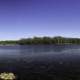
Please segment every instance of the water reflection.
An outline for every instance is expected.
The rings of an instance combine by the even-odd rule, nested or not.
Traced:
[[[52,80],[80,80],[80,53],[79,55],[80,51],[80,45],[28,45],[24,46],[8,46],[8,47],[6,46],[0,47],[0,73],[3,72],[12,72],[18,76],[18,80],[47,80],[45,79]]]
[[[30,54],[31,55],[32,54],[37,55],[35,54],[39,54],[43,53],[42,54],[50,53],[53,52],[51,53],[58,52],[62,52],[65,48],[65,46],[63,45],[58,46],[60,45],[37,45],[39,46],[35,45],[29,45],[27,46],[21,46],[20,49],[20,53],[25,54]]]

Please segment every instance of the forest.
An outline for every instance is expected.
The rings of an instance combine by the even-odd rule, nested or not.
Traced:
[[[0,41],[0,45],[25,45],[38,44],[80,44],[80,38],[67,38],[59,36],[54,37],[50,37],[44,36],[46,37],[39,37],[27,38],[23,38],[19,40],[10,40]]]

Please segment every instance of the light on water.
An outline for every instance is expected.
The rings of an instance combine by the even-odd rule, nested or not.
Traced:
[[[0,79],[7,80],[12,80],[16,79],[15,75],[12,73],[4,72],[0,74]]]

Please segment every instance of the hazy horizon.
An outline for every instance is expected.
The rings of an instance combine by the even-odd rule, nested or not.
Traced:
[[[54,37],[55,36],[69,37],[76,38],[80,38],[80,21],[79,23],[80,19],[80,1],[78,0],[0,0],[0,40],[17,40],[21,38],[25,38],[37,36],[39,37],[46,36]]]

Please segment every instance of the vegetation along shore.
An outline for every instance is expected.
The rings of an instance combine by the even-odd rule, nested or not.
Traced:
[[[39,37],[27,38],[23,38],[19,40],[10,40],[0,41],[0,46],[5,45],[10,45],[12,46],[17,45],[25,45],[38,44],[80,44],[80,38],[67,38],[59,36],[53,37],[48,37],[44,36],[46,37]]]

